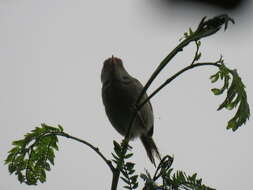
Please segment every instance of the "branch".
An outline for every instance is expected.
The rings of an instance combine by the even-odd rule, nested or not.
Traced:
[[[63,132],[63,128],[59,125],[58,128],[46,125],[47,124],[41,124],[41,127],[37,127],[29,133],[27,133],[23,139],[15,141],[12,143],[15,147],[10,150],[4,164],[8,164],[8,167],[10,174],[14,173],[18,176],[18,180],[22,183],[24,182],[28,185],[36,185],[39,180],[42,183],[46,181],[46,171],[51,171],[50,164],[54,166],[54,159],[55,157],[54,150],[58,150],[58,146],[57,144],[58,140],[57,136],[61,136],[75,140],[82,143],[86,145],[95,151],[105,162],[113,173],[115,169],[110,161],[100,152],[98,148],[83,140]]]
[[[109,160],[98,150],[100,149],[94,146],[88,142],[78,138],[70,135],[64,132],[56,132],[48,135],[56,135],[61,136],[75,140],[82,143],[86,145],[96,152],[108,166],[113,173],[115,170],[115,169],[110,160]]]
[[[138,110],[142,108],[145,104],[146,103],[161,90],[167,85],[175,79],[180,75],[187,71],[192,69],[196,67],[205,66],[214,66],[219,67],[221,66],[217,63],[219,62],[213,62],[215,63],[209,62],[211,63],[200,63],[192,64],[186,67],[178,72],[168,79],[163,83],[152,93],[142,102],[141,102],[137,108],[138,108]]]
[[[143,88],[138,98],[137,97],[136,105],[137,109],[130,122],[126,137],[124,138],[128,141],[133,123],[138,111],[141,107],[139,104],[143,96],[146,92],[147,90],[155,79],[162,70],[170,61],[176,54],[182,51],[183,51],[184,46],[185,48],[189,43],[194,41],[197,43],[200,39],[211,35],[214,34],[221,29],[222,26],[225,25],[224,30],[226,30],[229,22],[235,23],[234,22],[234,20],[225,14],[221,15],[220,15],[206,21],[206,17],[203,18],[194,32],[193,32],[190,27],[189,32],[190,33],[185,33],[184,36],[185,39],[175,48],[169,53],[167,57],[164,58],[157,68],[153,73]]]
[[[201,43],[200,41],[195,41],[196,49],[196,51],[193,59],[191,65],[195,63],[195,61],[198,61],[199,60],[201,56],[201,52],[199,52],[199,50]]]
[[[168,56],[164,58],[157,68],[153,73],[148,81],[145,85],[137,100],[136,104],[138,105],[138,104],[145,93],[146,91],[157,76],[161,71],[177,53],[181,52],[185,46],[186,46],[191,42],[200,40],[200,39],[211,35],[215,33],[220,30],[222,25],[225,25],[225,29],[226,31],[229,21],[233,23],[234,23],[234,20],[227,15],[223,14],[225,15],[220,15],[206,21],[205,22],[206,17],[203,18],[195,32],[192,32],[190,28],[189,34],[185,32],[185,38],[176,48],[171,51]]]

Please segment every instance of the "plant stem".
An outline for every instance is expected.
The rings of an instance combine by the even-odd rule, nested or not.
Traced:
[[[130,121],[129,127],[127,133],[125,137],[125,140],[127,141],[127,145],[130,137],[130,133],[132,128],[133,122],[137,115],[137,113],[144,104],[141,106],[137,105],[140,103],[141,99],[146,92],[148,88],[149,88],[151,84],[157,76],[161,71],[169,62],[178,52],[182,51],[184,47],[188,45],[191,41],[194,41],[194,37],[189,37],[185,39],[175,48],[164,58],[157,68],[153,73],[146,84],[145,85],[142,90],[136,102],[137,109],[136,110]],[[127,149],[127,146],[126,147]]]
[[[153,73],[143,88],[143,89],[138,98],[136,104],[138,105],[142,97],[145,93],[146,91],[157,76],[161,71],[169,62],[177,53],[183,51],[183,48],[189,44],[189,43],[194,40],[190,37],[184,40],[175,48],[164,58],[157,68]]]
[[[82,143],[86,145],[96,152],[105,162],[113,173],[115,172],[115,169],[110,160],[109,160],[98,150],[100,149],[94,146],[88,142],[78,138],[70,135],[64,132],[53,132],[51,133],[46,135],[43,137],[47,136],[56,135],[61,136],[75,140]]]
[[[129,139],[128,139],[125,137],[122,142],[121,145],[122,147],[123,145],[122,150],[123,152],[121,157],[119,157],[119,160],[117,166],[114,171],[113,174],[112,183],[111,190],[117,190],[117,187],[120,175],[120,169],[122,166],[124,159],[124,157],[127,151]]]
[[[200,63],[192,64],[186,67],[178,72],[168,79],[163,83],[149,96],[140,104],[139,105],[137,108],[138,110],[142,108],[143,104],[144,106],[146,102],[147,102],[154,96],[162,89],[176,78],[183,73],[188,70],[192,69],[196,67],[203,66],[213,66],[220,67],[220,65],[216,62],[214,63]]]
[[[112,181],[111,190],[117,190],[118,180],[119,182],[120,170],[117,168],[116,168],[113,173],[113,177]]]
[[[201,42],[196,40],[195,43],[196,47],[196,51],[193,59],[191,65],[193,65],[198,58],[199,51],[200,47],[200,45],[198,45],[198,42]]]

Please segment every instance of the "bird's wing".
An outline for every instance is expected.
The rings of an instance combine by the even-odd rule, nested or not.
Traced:
[[[148,133],[151,137],[153,133],[153,122],[154,124],[153,111],[152,106],[149,100],[138,112],[137,117],[139,119],[140,123],[143,127],[147,133],[147,135]],[[143,85],[136,79],[133,80],[134,85],[131,86],[133,86],[137,89],[134,89],[138,92],[138,96],[140,94],[143,88]],[[142,98],[141,101],[143,101],[148,97],[146,93],[145,93]]]
[[[136,89],[138,92],[139,95],[142,91],[143,87],[143,85],[138,81],[140,80],[138,80],[134,78],[134,80],[133,80],[137,89]],[[148,99],[148,96],[146,92],[145,93],[142,98],[141,101],[144,101],[147,97]],[[146,104],[148,104],[148,105],[153,112],[153,110],[152,106],[149,100]]]

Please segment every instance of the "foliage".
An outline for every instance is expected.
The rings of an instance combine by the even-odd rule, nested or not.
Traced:
[[[200,40],[200,39],[214,34],[220,30],[223,25],[225,25],[224,28],[224,30],[226,30],[230,21],[231,23],[235,24],[234,20],[227,15],[226,14],[222,14],[211,19],[206,20],[206,17],[203,17],[198,26],[196,30],[193,32],[191,28],[189,28],[189,32],[185,32],[184,34],[184,38],[187,39],[191,38],[191,41],[196,41]]]
[[[173,80],[180,74],[186,70],[196,67],[192,65],[194,64],[194,62],[200,59],[201,55],[201,53],[199,53],[199,49],[200,45],[201,45],[200,40],[201,39],[214,34],[220,30],[223,25],[225,25],[224,30],[226,30],[229,22],[234,23],[234,20],[227,15],[223,14],[208,20],[207,21],[205,16],[199,24],[196,30],[194,31],[190,28],[189,27],[189,31],[184,33],[184,35],[180,40],[181,42],[165,57],[157,67],[145,85],[137,100],[136,105],[138,109],[138,110],[150,99],[155,95],[165,86],[170,82]],[[190,67],[185,68],[180,71],[179,74],[177,73],[161,85],[145,100],[141,102],[142,97],[155,79],[162,70],[178,53],[182,52],[185,47],[191,42],[195,42],[197,49],[193,60]],[[130,122],[130,126],[128,132],[128,134],[130,134],[131,126],[132,122]]]
[[[132,190],[137,188],[138,186],[138,181],[137,183],[138,175],[135,174],[134,166],[135,164],[131,162],[125,162],[124,160],[131,158],[133,155],[132,153],[124,154],[123,149],[124,145],[122,144],[120,144],[115,141],[113,141],[114,145],[114,153],[112,153],[113,159],[114,157],[113,161],[118,167],[120,171],[123,175],[123,177],[119,177],[127,184],[124,187],[124,188]],[[124,157],[124,159],[120,159],[123,157]],[[132,147],[127,146],[130,148]]]
[[[235,132],[241,125],[246,123],[246,122],[249,118],[250,114],[250,110],[249,105],[247,101],[247,95],[245,90],[245,86],[242,81],[236,70],[232,70],[228,68],[222,63],[219,68],[219,71],[215,74],[210,77],[212,83],[219,81],[217,80],[219,79],[224,81],[224,85],[220,89],[216,88],[213,88],[212,91],[215,95],[220,95],[224,92],[227,91],[227,95],[225,99],[222,104],[218,107],[218,110],[225,108],[229,110],[235,109],[238,105],[238,108],[236,114],[229,120],[227,125],[227,129],[231,129]],[[232,82],[231,80],[232,77]]]
[[[155,172],[154,176],[152,178],[148,171],[146,171],[146,174],[141,174],[140,177],[145,181],[145,185],[144,190],[196,190],[215,190],[203,184],[202,183],[202,179],[198,179],[196,173],[190,176],[186,175],[186,173],[182,171],[177,171],[172,174],[173,170],[173,168],[171,168],[171,166],[173,162],[173,158],[168,155],[167,154],[161,161]],[[157,181],[160,179],[161,177],[162,184],[158,185]]]
[[[229,69],[224,63],[222,56],[218,61],[212,64],[219,68],[218,72],[210,77],[212,83],[218,81],[218,79],[223,80],[224,84],[222,88],[214,88],[210,90],[216,95],[220,95],[227,91],[227,96],[223,103],[219,106],[218,110],[225,108],[229,110],[235,109],[238,105],[237,113],[229,120],[227,125],[227,129],[231,129],[235,131],[244,124],[249,118],[250,114],[250,110],[249,105],[247,101],[247,95],[245,90],[245,86],[242,81],[236,70]],[[184,40],[190,39],[194,39],[196,46],[196,52],[191,64],[192,68],[196,62],[201,58],[201,53],[199,50],[201,45],[200,38],[206,37],[215,33],[220,29],[222,25],[225,25],[224,30],[226,30],[230,21],[234,24],[234,20],[226,15],[220,15],[206,21],[206,17],[203,18],[198,26],[198,27],[194,33],[190,27],[189,31],[184,33],[184,37],[179,40],[186,39]],[[210,63],[206,64],[210,66]],[[232,77],[232,82],[230,81]],[[201,64],[197,64],[198,66]]]
[[[57,144],[58,140],[56,135],[50,134],[53,132],[62,132],[63,128],[60,126],[57,128],[49,126],[45,124],[42,124],[41,127],[37,127],[29,133],[25,135],[24,139],[18,140],[13,142],[14,147],[8,152],[9,154],[5,162],[8,166],[10,174],[15,173],[17,176],[20,183],[25,183],[29,185],[36,185],[39,180],[42,183],[46,181],[46,171],[50,171],[51,169],[50,165],[54,165],[54,160],[55,156],[54,151],[59,149]]]

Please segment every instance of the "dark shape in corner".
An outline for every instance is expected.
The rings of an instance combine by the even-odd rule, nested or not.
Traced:
[[[225,9],[231,9],[229,10],[236,9],[241,5],[247,0],[171,0],[175,2],[178,1],[182,1],[180,2],[187,1],[202,3],[205,3],[211,5],[217,6]]]

